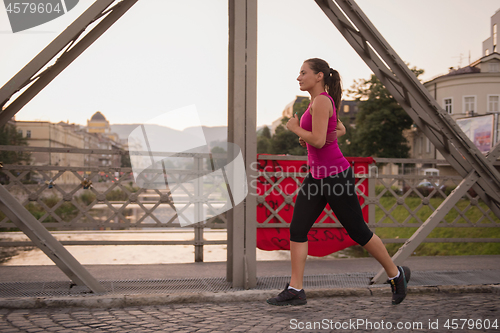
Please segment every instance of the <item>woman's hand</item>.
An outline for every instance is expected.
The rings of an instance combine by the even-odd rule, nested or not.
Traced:
[[[336,129],[337,137],[337,138],[342,136],[346,134],[346,129],[343,123],[339,120],[338,120]]]
[[[297,115],[298,114],[294,114],[292,118],[290,118],[286,125],[286,127],[290,130],[295,133],[295,130],[300,127],[299,123],[299,119]]]
[[[302,147],[306,147],[306,143],[300,136],[299,138],[299,143]]]

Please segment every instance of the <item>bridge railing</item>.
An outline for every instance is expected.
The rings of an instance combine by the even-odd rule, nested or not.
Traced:
[[[0,170],[0,180],[5,188],[21,202],[48,230],[146,230],[180,228],[177,216],[190,209],[202,209],[208,218],[191,226],[194,236],[192,240],[136,241],[62,241],[66,245],[190,245],[195,246],[195,261],[203,261],[203,245],[226,244],[226,240],[206,240],[203,236],[204,229],[226,229],[226,213],[218,213],[218,207],[227,202],[225,182],[216,181],[203,183],[188,181],[184,184],[186,192],[184,207],[180,212],[173,204],[168,186],[163,189],[146,189],[138,187],[134,179],[132,168],[112,166],[4,165]],[[463,178],[455,175],[424,175],[417,165],[433,165],[446,163],[438,160],[376,159],[373,164],[364,162],[366,166],[355,171],[357,193],[366,219],[370,228],[413,228],[421,226]],[[278,169],[259,168],[258,177],[268,185],[267,191],[249,191],[257,195],[258,209],[266,210],[266,220],[256,224],[257,228],[288,228],[290,220],[282,217],[284,212],[289,215],[293,212],[294,196],[302,178],[307,174],[306,156],[259,155],[257,165],[278,164],[283,161],[294,162],[300,166],[295,173],[288,173]],[[473,192],[469,191],[437,227],[455,228],[500,227],[500,221]],[[210,174],[210,158],[217,158],[218,154],[187,153],[178,155],[185,163],[176,171],[179,177]],[[123,155],[129,153],[122,150],[110,150],[1,146],[1,150],[72,154]],[[463,237],[459,238],[427,238],[426,242],[500,242],[499,238],[484,238]],[[327,205],[324,219],[314,227],[341,227]],[[0,211],[0,231],[16,230],[14,224]],[[385,243],[402,243],[408,238],[396,236],[383,238]],[[0,246],[29,246],[29,242],[15,242],[1,241]],[[271,205],[268,195],[282,196],[280,205]],[[295,189],[285,191],[282,187],[287,181],[295,184]],[[414,166],[410,171],[404,164]],[[252,181],[249,186],[256,186]]]

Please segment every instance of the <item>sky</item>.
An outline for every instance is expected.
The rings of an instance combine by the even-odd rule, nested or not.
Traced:
[[[227,126],[227,51],[228,31],[227,0],[140,0],[104,34],[21,110],[16,115],[16,120],[62,121],[84,125],[96,111],[100,111],[113,124],[144,123],[167,112],[191,105],[196,107],[202,126]],[[268,125],[281,116],[283,109],[298,95],[307,96],[307,92],[300,92],[296,79],[302,62],[308,58],[319,57],[324,59],[341,74],[345,90],[357,79],[369,78],[372,73],[313,0],[259,0],[258,8],[257,126]],[[425,81],[447,72],[449,67],[465,66],[481,57],[482,42],[490,36],[490,18],[500,7],[499,0],[356,0],[358,4],[379,31],[404,61],[426,71],[420,78]],[[94,2],[89,0],[81,0],[75,8],[57,19],[22,32],[12,33],[4,6],[0,8],[0,87],[10,79]],[[178,116],[163,125],[180,130],[193,125],[187,117]]]

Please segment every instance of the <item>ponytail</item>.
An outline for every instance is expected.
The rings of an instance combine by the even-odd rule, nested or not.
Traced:
[[[322,59],[316,58],[312,58],[305,61],[309,64],[310,68],[316,73],[323,72],[324,78],[325,89],[332,98],[334,102],[336,110],[336,115],[337,121],[342,99],[342,84],[341,80],[340,75],[337,70],[330,68],[327,62]]]
[[[337,111],[337,121],[338,119],[338,115],[341,104],[342,98],[342,85],[340,76],[338,72],[338,71],[335,70],[331,68],[329,70],[329,75],[325,80],[325,86],[327,87],[327,91],[334,101]]]

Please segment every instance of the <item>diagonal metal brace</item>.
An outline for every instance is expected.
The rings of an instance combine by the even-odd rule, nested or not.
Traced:
[[[4,125],[60,73],[68,66],[110,27],[131,7],[139,0],[121,0],[115,6],[107,8],[117,0],[97,0],[79,17],[0,89],[0,109],[9,102],[15,94],[25,88],[0,114],[0,127]],[[92,23],[98,20],[102,20],[79,40],[77,40]],[[65,49],[53,65],[40,72],[60,52]]]
[[[392,258],[394,263],[397,265],[403,264],[404,260],[412,254],[415,250],[425,239],[439,223],[467,192],[476,182],[480,176],[473,170],[450,194],[443,202],[419,228],[405,243]],[[384,270],[380,270],[372,280],[372,283],[383,283],[387,277]]]
[[[0,210],[4,212],[7,217],[22,231],[28,236],[35,245],[39,248],[77,285],[86,286],[95,293],[105,293],[106,289],[65,249],[60,242],[56,240],[38,220],[30,213],[0,184]]]
[[[404,246],[400,250],[394,258],[396,263],[400,263],[410,256],[413,251],[439,222],[452,209],[450,203],[458,201],[462,196],[456,193],[466,192],[471,186],[496,215],[500,218],[500,174],[493,166],[499,147],[494,148],[491,155],[487,159],[466,136],[456,123],[439,105],[377,30],[353,0],[315,0],[319,6],[397,101],[455,170],[465,179],[459,191],[449,196]],[[381,270],[373,280],[377,283],[382,282],[383,270]],[[373,52],[367,52],[368,44]]]
[[[476,170],[479,175],[477,190],[482,199],[486,195],[496,202],[500,202],[500,174],[467,137],[455,122],[439,105],[377,30],[353,0],[315,0],[319,6],[360,56],[385,86],[391,94],[406,111],[416,124],[461,176],[466,177],[472,170]],[[368,42],[373,52],[370,57],[366,57],[366,42]],[[351,24],[350,28],[346,29],[346,24]],[[393,80],[390,73],[398,80]]]
[[[116,5],[109,7],[117,0],[97,0],[55,39],[0,89],[0,105],[3,109],[0,113],[0,126],[6,125],[9,120],[82,53],[139,0],[126,0],[118,1]],[[9,218],[17,226],[77,285],[87,285],[93,292],[100,293],[107,291],[90,274],[44,227],[41,223],[32,216],[4,187],[0,185],[0,208]],[[54,64],[43,70],[41,70],[60,53],[61,54]],[[98,23],[86,34],[80,38],[86,29],[94,22]],[[10,101],[18,91],[22,91],[14,100]]]

